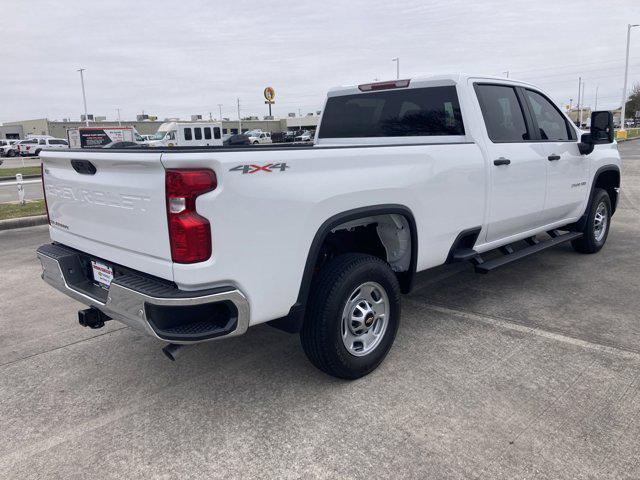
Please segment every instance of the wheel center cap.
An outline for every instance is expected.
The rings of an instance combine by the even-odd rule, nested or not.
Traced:
[[[370,312],[365,316],[364,323],[366,327],[370,327],[373,323],[375,318],[373,313]]]

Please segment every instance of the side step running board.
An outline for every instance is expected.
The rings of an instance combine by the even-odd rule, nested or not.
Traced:
[[[508,245],[500,248],[500,251],[505,255],[486,261],[484,261],[479,255],[472,260],[475,265],[475,272],[485,274],[495,269],[538,252],[581,237],[584,235],[580,232],[572,232],[561,234],[556,230],[548,232],[551,238],[543,241],[538,241],[534,236],[525,240],[529,246],[519,250],[515,250]]]

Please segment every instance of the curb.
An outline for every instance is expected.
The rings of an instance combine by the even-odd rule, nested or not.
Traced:
[[[25,217],[3,220],[0,220],[0,231],[5,230],[29,227],[46,224],[48,224],[47,215],[37,215],[33,216]]]

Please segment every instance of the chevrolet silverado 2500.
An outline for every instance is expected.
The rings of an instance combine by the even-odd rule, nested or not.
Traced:
[[[240,335],[251,326],[266,322],[289,332],[299,332],[304,351],[315,366],[334,376],[351,379],[366,375],[377,367],[391,348],[400,320],[400,295],[411,290],[416,273],[448,262],[470,261],[481,274],[561,242],[571,242],[577,252],[595,253],[604,246],[617,202],[620,183],[620,163],[610,112],[593,112],[590,134],[579,131],[542,91],[531,84],[506,79],[464,75],[445,75],[340,87],[329,91],[313,145],[188,148],[96,151],[86,150],[42,151],[43,176],[52,242],[37,249],[45,282],[90,307],[79,312],[80,324],[96,328],[113,318],[168,343],[164,352],[173,359],[184,345]]]

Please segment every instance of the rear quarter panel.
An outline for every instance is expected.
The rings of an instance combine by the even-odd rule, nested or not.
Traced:
[[[443,263],[455,238],[461,230],[482,225],[484,211],[484,159],[475,143],[444,144],[365,147],[257,150],[241,152],[163,153],[162,162],[166,168],[212,168],[218,176],[218,189],[197,198],[197,211],[211,222],[214,253],[209,261],[193,265],[173,265],[174,280],[182,289],[194,289],[232,283],[246,293],[251,305],[251,325],[284,316],[296,301],[308,253],[313,239],[322,223],[336,214],[361,207],[386,204],[402,204],[414,213],[418,234],[418,271]],[[276,164],[286,163],[286,169],[259,170],[254,173],[243,173],[237,166]]]

